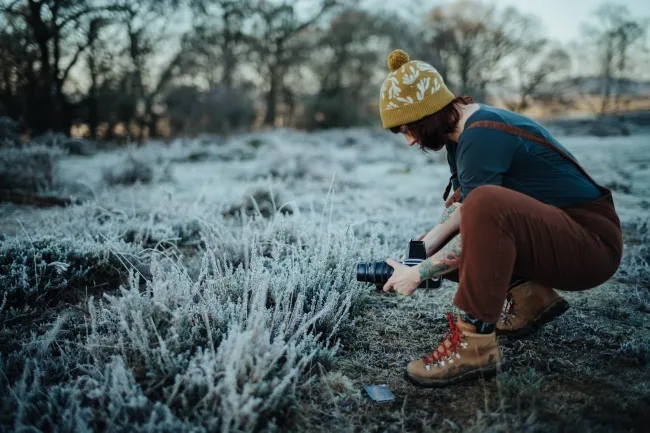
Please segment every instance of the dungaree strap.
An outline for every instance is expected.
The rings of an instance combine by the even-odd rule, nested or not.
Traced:
[[[443,196],[443,200],[447,200],[447,196],[448,197],[452,187],[452,179],[456,176],[457,172],[458,171],[454,170],[451,175],[449,179],[448,183],[444,191]]]
[[[478,127],[482,127],[494,129],[519,137],[536,142],[550,149],[554,150],[571,162],[578,168],[580,172],[602,191],[610,192],[609,190],[598,184],[574,158],[561,148],[544,138],[536,134],[530,132],[518,127],[495,121],[478,121],[469,125],[467,129]]]

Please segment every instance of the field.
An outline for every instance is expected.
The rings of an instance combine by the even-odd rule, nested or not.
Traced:
[[[517,341],[501,341],[511,367],[492,380],[440,390],[419,390],[402,380],[405,364],[433,349],[446,329],[445,311],[450,311],[455,285],[446,281],[440,290],[418,290],[411,298],[375,293],[373,287],[355,281],[355,263],[403,256],[407,241],[432,227],[443,208],[441,197],[449,173],[444,154],[426,154],[406,147],[399,137],[382,131],[351,128],[310,134],[281,130],[225,138],[207,137],[75,155],[44,148],[27,155],[6,153],[2,160],[5,179],[36,179],[34,188],[73,199],[72,207],[40,207],[5,203],[0,206],[0,425],[4,431],[284,431],[474,431],[515,432],[591,431],[614,432],[647,431],[650,413],[650,134],[615,137],[570,136],[562,140],[598,181],[612,189],[624,229],[625,255],[618,273],[610,282],[585,293],[564,293],[572,309],[533,336]],[[396,396],[392,403],[375,404],[362,391],[364,384],[387,384]]]

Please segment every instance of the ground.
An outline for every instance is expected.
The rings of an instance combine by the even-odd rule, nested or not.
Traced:
[[[91,156],[65,156],[57,164],[55,189],[81,204],[59,209],[7,204],[0,206],[0,263],[7,302],[0,309],[0,345],[3,395],[0,425],[41,430],[306,431],[643,431],[650,420],[650,289],[648,219],[650,204],[650,135],[641,132],[623,137],[560,137],[598,182],[612,188],[624,230],[625,256],[618,274],[604,285],[584,293],[562,293],[570,301],[570,310],[534,335],[518,341],[501,341],[509,367],[495,379],[438,390],[418,390],[401,377],[406,364],[436,347],[447,328],[444,312],[451,311],[455,284],[446,281],[440,290],[419,290],[411,297],[375,293],[373,287],[354,281],[355,263],[402,256],[407,241],[432,227],[443,207],[441,196],[449,176],[444,154],[425,154],[407,147],[398,137],[386,131],[357,129],[310,134],[279,130],[229,138],[209,137],[154,144],[142,149],[103,151]],[[386,383],[396,396],[392,403],[376,404],[363,393],[363,385]]]
[[[443,289],[416,294],[412,300],[379,295],[355,321],[356,337],[327,371],[343,374],[350,379],[349,392],[338,377],[331,393],[306,394],[303,406],[312,408],[302,421],[305,429],[320,431],[544,431],[591,431],[614,432],[644,431],[650,419],[650,370],[647,365],[650,327],[647,317],[650,311],[634,297],[629,297],[629,287],[611,282],[586,293],[562,293],[571,303],[570,310],[534,335],[520,340],[500,340],[508,366],[496,379],[464,384],[444,389],[418,389],[403,378],[406,361],[422,356],[436,346],[448,327],[441,312],[447,310],[454,291],[454,283],[447,283]],[[361,390],[364,385],[386,383],[395,395],[395,402],[375,404]],[[637,348],[627,352],[619,349],[627,343]]]

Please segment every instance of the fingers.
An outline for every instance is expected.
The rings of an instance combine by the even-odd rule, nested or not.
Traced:
[[[384,293],[385,292],[389,292],[393,290],[394,286],[394,281],[391,279],[389,279],[385,284],[383,288]]]
[[[395,270],[396,266],[400,265],[400,263],[390,258],[388,258],[384,261]]]

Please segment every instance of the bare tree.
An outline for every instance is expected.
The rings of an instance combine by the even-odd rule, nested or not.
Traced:
[[[508,34],[509,14],[514,13],[512,8],[501,12],[492,6],[478,1],[461,0],[453,3],[434,8],[429,15],[429,24],[433,34],[431,45],[436,48],[449,75],[452,75],[460,93],[471,94],[479,99],[484,99],[488,83],[496,83],[505,79],[505,75],[498,67],[514,45]]]
[[[163,92],[180,71],[179,67],[184,59],[184,54],[180,46],[161,64],[156,65],[156,54],[163,51],[162,44],[169,41],[166,35],[169,24],[174,15],[172,10],[178,2],[167,2],[151,0],[135,2],[128,5],[124,24],[126,28],[128,43],[126,52],[130,61],[130,70],[125,77],[124,84],[132,98],[135,115],[138,125],[138,143],[142,144],[147,134],[151,137],[157,136],[157,124],[161,114],[160,102],[163,98]]]
[[[106,43],[101,37],[101,33],[109,24],[108,20],[101,18],[94,18],[90,23],[86,37],[89,48],[86,57],[86,63],[90,84],[86,101],[87,111],[87,121],[91,138],[97,138],[98,128],[100,121],[100,90],[106,80],[115,66]]]
[[[587,40],[587,44],[595,49],[597,66],[602,83],[600,92],[601,102],[599,112],[601,116],[607,113],[612,102],[617,110],[623,90],[622,85],[623,80],[629,73],[632,66],[632,55],[637,43],[641,41],[647,29],[647,25],[644,21],[632,17],[626,6],[610,3],[604,3],[594,13],[595,23],[584,25],[583,34]]]
[[[233,88],[236,84],[235,76],[241,63],[251,54],[251,48],[248,43],[249,37],[244,31],[245,27],[249,24],[252,11],[250,0],[192,0],[192,6],[195,12],[193,31],[187,35],[184,41],[184,47],[192,53],[195,69],[205,77],[210,90],[220,87]]]
[[[119,4],[97,0],[18,0],[11,2],[1,10],[5,15],[18,17],[30,33],[37,48],[39,64],[37,70],[38,83],[32,83],[40,88],[41,122],[34,125],[37,131],[52,129],[69,132],[72,121],[71,106],[66,96],[64,88],[70,77],[70,73],[89,46],[87,39],[80,37],[93,19],[111,13],[117,13],[123,9]]]
[[[30,120],[25,118],[28,114],[29,99],[28,95],[36,90],[31,84],[35,83],[37,72],[34,66],[38,59],[36,51],[30,48],[30,35],[27,29],[15,22],[20,19],[10,15],[0,16],[0,116],[7,116],[13,113],[19,113],[18,117],[24,120]]]
[[[533,100],[542,97],[547,100],[549,96],[549,82],[558,80],[569,71],[571,63],[569,54],[563,49],[554,44],[543,36],[543,29],[538,17],[523,15],[513,11],[509,15],[508,31],[512,49],[508,56],[512,63],[513,77],[517,87],[518,98],[514,101],[507,100],[506,103],[511,110],[518,111],[526,110]]]
[[[263,124],[273,126],[276,122],[278,103],[282,90],[290,91],[289,87],[285,85],[284,79],[295,66],[301,64],[306,60],[311,43],[303,34],[323,18],[325,14],[340,4],[339,0],[320,0],[316,2],[309,0],[277,3],[267,0],[255,0],[251,2],[254,19],[252,36],[249,40],[258,57],[259,71],[266,85],[266,112]],[[306,5],[310,6],[311,11],[303,17],[298,11],[304,9]]]
[[[355,125],[377,114],[375,104],[364,104],[359,102],[376,99],[376,84],[372,78],[376,75],[378,79],[387,72],[385,59],[388,43],[381,43],[382,39],[386,41],[392,39],[390,33],[385,32],[386,28],[383,20],[369,12],[352,8],[348,8],[333,17],[328,28],[323,29],[322,33],[310,62],[311,68],[319,83],[319,89],[309,103],[302,123],[307,127],[341,127]]]

